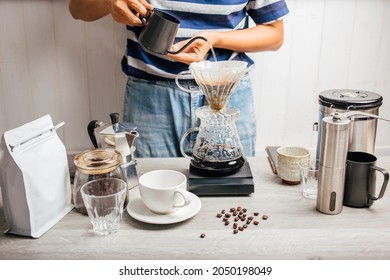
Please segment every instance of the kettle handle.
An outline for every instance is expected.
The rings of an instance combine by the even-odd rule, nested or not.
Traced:
[[[139,19],[141,20],[142,26],[146,26],[146,25],[148,22],[150,17],[153,13],[153,9],[152,11],[148,10],[146,15],[145,16],[139,15]]]
[[[195,127],[188,129],[183,135],[180,142],[180,149],[181,153],[184,157],[188,159],[193,160],[193,157],[187,154],[184,150],[184,142],[188,135],[193,132],[198,131],[199,131],[199,127]]]
[[[94,132],[95,128],[96,128],[99,121],[95,120],[94,120],[90,122],[89,123],[87,127],[88,134],[92,143],[95,148],[98,148],[98,146],[96,138]]]

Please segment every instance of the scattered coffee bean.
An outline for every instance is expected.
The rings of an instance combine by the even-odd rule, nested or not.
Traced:
[[[205,238],[206,235],[203,233],[200,235],[200,238]]]
[[[236,206],[238,207],[233,207],[229,208],[228,212],[224,209],[221,210],[221,212],[216,214],[217,219],[218,218],[223,218],[221,219],[226,227],[230,224],[230,218],[235,221],[234,222],[232,226],[233,232],[233,234],[237,234],[239,231],[243,231],[251,226],[249,225],[254,223],[255,227],[259,225],[259,221],[255,220],[254,221],[254,216],[258,216],[260,215],[258,211],[253,212],[253,216],[251,215],[247,215],[248,209],[240,206]],[[262,216],[263,221],[268,219],[268,215],[262,215]],[[200,237],[204,239],[205,235],[203,232]],[[240,226],[240,222],[242,222],[241,224]]]

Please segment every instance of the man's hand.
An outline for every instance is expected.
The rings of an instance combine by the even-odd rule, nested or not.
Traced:
[[[207,41],[200,39],[195,40],[181,52],[177,54],[166,54],[175,61],[184,63],[189,64],[193,62],[198,62],[203,60],[212,47],[212,43],[210,39],[212,36],[211,32],[204,32],[196,34],[193,38],[199,36],[207,39]],[[171,47],[170,51],[173,52],[180,50],[183,46],[191,40],[191,38],[186,40],[181,41],[175,44]]]
[[[111,5],[111,14],[114,20],[121,23],[132,26],[141,26],[142,22],[138,16],[147,16],[148,12],[153,10],[153,6],[145,0],[108,0]]]

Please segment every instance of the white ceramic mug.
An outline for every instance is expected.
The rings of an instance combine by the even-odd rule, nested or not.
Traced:
[[[302,166],[308,166],[310,159],[310,154],[309,150],[303,147],[291,146],[285,146],[277,148],[277,173],[284,183],[292,185],[299,184],[300,182],[300,169],[297,163],[301,163]]]
[[[187,185],[187,179],[185,175],[177,171],[171,170],[154,170],[156,171],[151,171],[144,174],[139,177],[139,190],[141,198],[146,207],[152,211],[159,214],[168,214],[179,208],[186,206],[191,202],[190,193],[186,191]]]

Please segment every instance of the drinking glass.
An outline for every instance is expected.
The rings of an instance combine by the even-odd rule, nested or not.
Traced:
[[[127,190],[127,184],[124,180],[116,178],[102,178],[87,182],[82,186],[81,191],[82,196],[88,215],[93,226],[94,232],[100,235],[105,235],[117,232],[120,227]]]
[[[318,178],[319,168],[319,164],[318,160],[311,160],[308,165],[304,165],[300,163],[297,165],[299,165],[300,173],[300,182],[302,189],[302,194],[305,198],[312,199],[316,199],[317,197]]]

